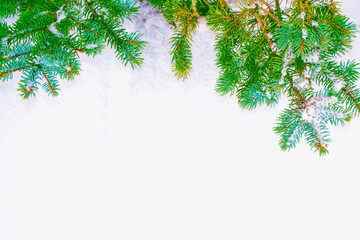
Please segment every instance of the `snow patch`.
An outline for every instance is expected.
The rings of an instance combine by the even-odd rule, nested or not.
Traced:
[[[324,136],[321,128],[324,123],[328,120],[332,118],[343,119],[346,117],[345,114],[334,109],[331,109],[330,106],[334,105],[338,100],[338,98],[334,96],[329,97],[322,95],[318,95],[320,96],[315,96],[305,103],[306,107],[305,109],[300,109],[301,117],[306,123],[310,124],[317,134],[320,144],[324,145]]]
[[[313,21],[312,22],[312,26],[315,27],[319,27],[319,24],[317,22]]]
[[[299,16],[300,18],[304,20],[305,16],[305,13],[303,12],[301,12]]]
[[[333,88],[336,93],[340,92],[340,91],[344,86],[345,88],[346,83],[344,79],[336,77],[335,75],[331,74],[329,74],[327,78],[333,82]]]
[[[269,90],[268,92],[265,86],[263,87],[262,88],[262,89],[268,99],[271,99],[271,93],[270,95]]]
[[[340,92],[340,91],[344,86],[345,88],[345,84],[346,84],[344,80],[342,79],[340,80],[339,80],[335,82],[334,83],[333,87],[336,93]]]
[[[284,58],[284,63],[283,68],[281,74],[282,72],[281,80],[280,78],[279,85],[285,84],[284,83],[284,79],[287,74],[287,70],[289,69],[288,65],[290,64],[292,59],[294,55],[293,54],[292,49],[288,49],[285,53]]]
[[[315,121],[317,113],[315,106],[311,105],[312,106],[309,106],[305,109],[300,110],[302,119],[306,121],[307,122],[311,122]]]
[[[310,55],[306,57],[305,58],[306,61],[310,63],[314,63],[316,64],[320,62],[320,52],[315,52]]]
[[[58,36],[59,36],[59,33],[54,24],[53,22],[48,28],[49,31]]]
[[[308,35],[308,31],[304,28],[302,30],[302,38],[305,39],[306,39]]]
[[[310,69],[308,65],[302,75],[298,76],[295,76],[293,79],[294,83],[294,87],[298,89],[299,91],[307,89],[311,88],[310,87],[310,85],[312,77],[310,73]]]
[[[40,58],[41,57],[37,56],[36,57],[34,60],[34,64],[40,64]]]
[[[297,76],[293,78],[294,83],[294,87],[298,89],[300,91],[307,89],[311,88],[310,87],[310,84],[308,79],[304,76],[300,76],[300,77]]]
[[[8,45],[7,41],[9,37],[3,37],[1,40],[2,45],[0,45],[4,48],[8,46]]]
[[[274,42],[272,42],[271,49],[272,51],[278,53],[279,51],[279,50],[276,43]]]
[[[66,18],[66,12],[63,11],[63,6],[56,12],[57,16],[57,23],[59,23],[64,19]]]
[[[320,139],[322,139],[321,134],[320,125],[329,119],[333,118],[342,119],[346,117],[343,113],[337,110],[329,108],[338,102],[338,98],[335,96],[327,97],[329,96],[323,96],[319,95],[321,96],[316,96],[310,99],[306,104],[307,108],[299,110],[301,113],[301,117],[305,122],[310,123],[315,130],[318,134]]]
[[[42,11],[44,12],[40,12],[37,16],[39,16],[44,15],[48,13],[48,11]]]
[[[11,26],[12,25],[19,19],[19,15],[14,15],[14,16],[7,18],[2,19],[4,20],[6,24]]]
[[[93,49],[98,47],[98,45],[96,44],[88,44],[88,45],[84,47],[87,49]]]

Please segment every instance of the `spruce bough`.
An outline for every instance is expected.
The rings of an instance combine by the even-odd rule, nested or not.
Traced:
[[[220,70],[216,91],[223,95],[236,95],[240,107],[244,109],[253,109],[262,104],[273,106],[278,102],[281,96],[287,96],[290,105],[280,114],[274,130],[280,137],[280,146],[282,150],[290,150],[304,137],[313,150],[324,156],[328,152],[327,147],[330,142],[328,124],[342,125],[360,114],[360,91],[356,85],[359,77],[358,64],[354,61],[341,62],[337,60],[351,48],[351,43],[356,31],[356,25],[340,12],[339,3],[332,0],[240,0],[231,5],[225,0],[147,0],[160,11],[174,29],[174,34],[170,40],[173,71],[178,78],[188,78],[192,68],[192,57],[191,46],[200,18],[205,18],[209,28],[216,33],[215,49],[217,58],[216,63]],[[54,96],[58,93],[58,78],[71,79],[79,72],[80,66],[77,54],[83,52],[89,55],[97,55],[106,44],[114,48],[119,60],[134,67],[142,63],[141,53],[145,45],[139,33],[128,33],[122,25],[125,19],[131,19],[138,11],[134,1],[126,0],[0,0],[0,19],[19,16],[15,24],[9,25],[4,21],[0,22],[1,51],[0,56],[0,76],[3,81],[11,78],[13,72],[19,71],[23,73],[19,86],[22,97],[27,98],[35,93],[41,83],[46,92]]]
[[[58,77],[65,79],[73,79],[80,69],[79,52],[92,56],[99,54],[106,45],[110,45],[115,50],[117,58],[125,64],[129,64],[133,67],[142,63],[141,53],[144,47],[144,41],[140,40],[140,34],[127,32],[122,25],[125,19],[129,19],[137,13],[138,9],[133,1],[109,0],[99,0],[95,1],[85,0],[81,1],[63,0],[0,0],[0,38],[2,39],[0,47],[0,77],[3,81],[12,78],[12,73],[20,70],[23,74],[19,84],[19,90],[23,98],[27,98],[35,94],[40,84],[46,92],[53,96],[58,95],[59,88]],[[19,17],[14,24],[9,25],[3,20],[12,17]]]

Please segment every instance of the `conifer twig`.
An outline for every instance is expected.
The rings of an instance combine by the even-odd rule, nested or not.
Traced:
[[[47,83],[51,90],[52,95],[55,96],[57,93],[55,89],[49,80],[49,79],[46,75],[44,71],[43,71],[41,67],[39,69],[44,77]]]
[[[12,70],[6,72],[0,73],[0,78],[4,77],[4,76],[15,72],[20,71],[28,67],[29,66],[26,66]]]

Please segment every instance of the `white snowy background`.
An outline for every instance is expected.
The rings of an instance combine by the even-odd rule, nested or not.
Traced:
[[[254,240],[274,239],[279,240],[360,239],[360,159],[359,152],[360,118],[343,127],[331,128],[332,140],[329,156],[321,158],[312,152],[304,141],[292,152],[281,152],[277,144],[279,139],[272,130],[276,117],[286,105],[285,101],[273,108],[261,107],[249,112],[239,108],[234,97],[221,97],[214,91],[218,70],[215,65],[214,36],[202,21],[194,39],[193,52],[194,69],[190,78],[184,81],[177,80],[171,71],[168,41],[172,31],[162,17],[149,7],[143,6],[141,15],[125,25],[129,30],[142,32],[148,44],[144,53],[145,63],[134,71],[117,61],[112,49],[106,49],[102,55],[94,58],[82,57],[82,71],[74,82],[61,82],[60,96],[53,98],[40,91],[35,98],[23,101],[16,90],[19,77],[0,85],[0,224],[0,240],[166,240]],[[360,4],[358,0],[344,0],[343,10],[360,28]],[[354,41],[354,49],[344,58],[360,60],[360,37]]]

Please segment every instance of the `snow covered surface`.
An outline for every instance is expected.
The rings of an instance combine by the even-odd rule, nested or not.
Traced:
[[[12,80],[1,84],[0,93],[0,116],[0,240],[76,240],[80,239],[133,240],[143,239],[160,240],[197,240],[274,239],[278,240],[359,239],[360,209],[360,162],[359,149],[360,119],[355,119],[345,127],[332,128],[332,140],[329,157],[320,158],[310,150],[303,140],[294,151],[282,153],[277,144],[278,138],[272,131],[276,117],[287,103],[283,102],[274,108],[263,107],[250,112],[238,109],[235,97],[220,97],[214,90],[218,73],[213,50],[214,36],[202,21],[194,40],[194,70],[190,78],[184,81],[176,80],[171,71],[168,40],[172,34],[168,24],[153,10],[144,5],[141,16],[127,23],[128,29],[142,32],[148,43],[144,56],[145,61],[142,67],[134,71],[117,61],[111,49],[106,49],[102,55],[94,58],[82,57],[82,72],[74,82],[61,82],[61,91],[59,97],[53,98],[40,91],[35,98],[25,101],[18,96],[17,87],[18,75]],[[344,0],[343,12],[359,25],[360,3],[356,0]],[[360,38],[354,41],[354,49],[346,57],[360,61]]]

